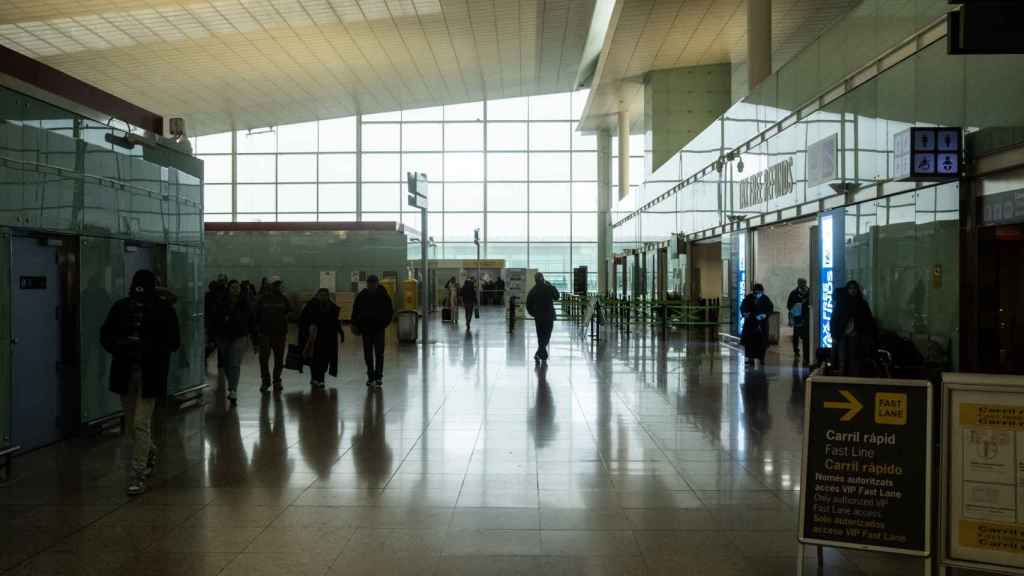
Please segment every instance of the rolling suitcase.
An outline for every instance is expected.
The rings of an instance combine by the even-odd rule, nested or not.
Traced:
[[[451,316],[451,309],[447,308],[443,308],[442,311],[442,321],[448,323],[450,323],[452,319]]]

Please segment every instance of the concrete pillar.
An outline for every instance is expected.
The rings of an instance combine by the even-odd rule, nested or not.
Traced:
[[[607,130],[600,130],[597,134],[597,168],[598,190],[598,281],[599,293],[606,295],[609,275],[608,260],[613,254],[613,237],[611,221],[612,187],[612,167],[611,132]]]
[[[771,0],[747,0],[747,57],[749,90],[753,91],[755,87],[772,73],[771,54]]]
[[[629,190],[630,176],[629,171],[630,149],[630,135],[629,116],[627,111],[620,111],[618,114],[618,148],[619,160],[619,199],[623,198],[629,194]]]
[[[232,205],[231,210],[231,222],[237,222],[238,208],[238,187],[237,189],[238,177],[237,146],[237,130],[232,126],[231,135],[231,201]]]

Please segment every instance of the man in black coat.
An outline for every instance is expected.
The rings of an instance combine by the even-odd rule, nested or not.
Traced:
[[[153,414],[157,400],[167,395],[170,355],[180,347],[179,325],[175,311],[167,301],[157,296],[156,276],[150,270],[139,270],[133,277],[129,297],[114,303],[101,329],[101,345],[113,356],[110,373],[109,389],[121,397],[126,419],[131,419],[133,433],[132,476],[128,486],[128,495],[137,495],[145,492],[147,479],[156,463],[156,451],[151,432]]]
[[[364,355],[368,375],[367,386],[382,387],[384,347],[385,349],[385,333],[393,318],[394,311],[391,299],[386,289],[381,286],[378,279],[374,274],[367,277],[367,287],[358,294],[354,302],[351,322],[362,335]]]
[[[536,273],[535,278],[535,284],[528,294],[526,303],[527,311],[535,320],[538,342],[538,348],[533,359],[538,363],[547,362],[548,356],[548,348],[556,315],[554,306],[554,302],[559,300],[560,296],[556,288],[545,280],[542,273]]]
[[[787,301],[787,307],[790,323],[793,328],[793,340],[794,364],[800,360],[800,343],[802,340],[803,360],[805,366],[809,366],[811,362],[810,353],[810,326],[809,307],[810,295],[806,279],[800,278],[797,286],[789,295]]]
[[[752,365],[756,359],[764,368],[766,351],[769,345],[769,319],[774,311],[773,303],[765,293],[764,285],[755,284],[752,293],[747,295],[741,303],[740,311],[743,318],[743,326],[741,334],[741,341],[744,347],[747,365]]]

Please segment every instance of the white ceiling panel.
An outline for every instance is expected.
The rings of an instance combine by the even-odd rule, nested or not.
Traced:
[[[592,0],[5,0],[0,15],[0,43],[164,116],[185,116],[191,133],[200,134],[309,120],[317,118],[572,90],[595,4]]]

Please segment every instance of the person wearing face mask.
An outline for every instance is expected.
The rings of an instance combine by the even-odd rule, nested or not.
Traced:
[[[325,387],[325,373],[337,378],[338,368],[338,351],[339,341],[344,342],[344,334],[339,316],[340,308],[331,300],[329,291],[322,287],[305,306],[300,317],[299,330],[299,345],[305,359],[311,367],[311,385],[315,388],[321,389]]]
[[[830,323],[833,340],[833,352],[835,364],[840,374],[853,377],[870,376],[870,367],[877,340],[877,325],[858,282],[850,280],[844,289],[838,292],[834,311]]]
[[[790,324],[793,328],[793,341],[794,363],[799,362],[800,358],[801,340],[803,353],[803,362],[805,366],[809,366],[811,362],[810,351],[810,334],[809,307],[810,295],[806,279],[800,278],[796,287],[788,296],[787,307],[789,314]]]
[[[742,302],[740,310],[743,320],[743,326],[741,334],[741,340],[744,346],[747,365],[751,365],[758,360],[763,368],[765,361],[765,355],[768,347],[769,319],[774,310],[773,303],[765,293],[763,284],[755,284],[752,293],[747,295]]]
[[[131,476],[127,489],[129,495],[138,495],[146,492],[146,483],[156,464],[156,449],[151,432],[153,415],[157,401],[167,395],[170,356],[181,345],[178,320],[175,311],[168,301],[158,296],[156,277],[150,270],[139,270],[133,277],[130,296],[116,302],[109,312],[100,332],[101,345],[112,355],[109,382],[110,391],[120,396],[127,422],[132,432]]]

